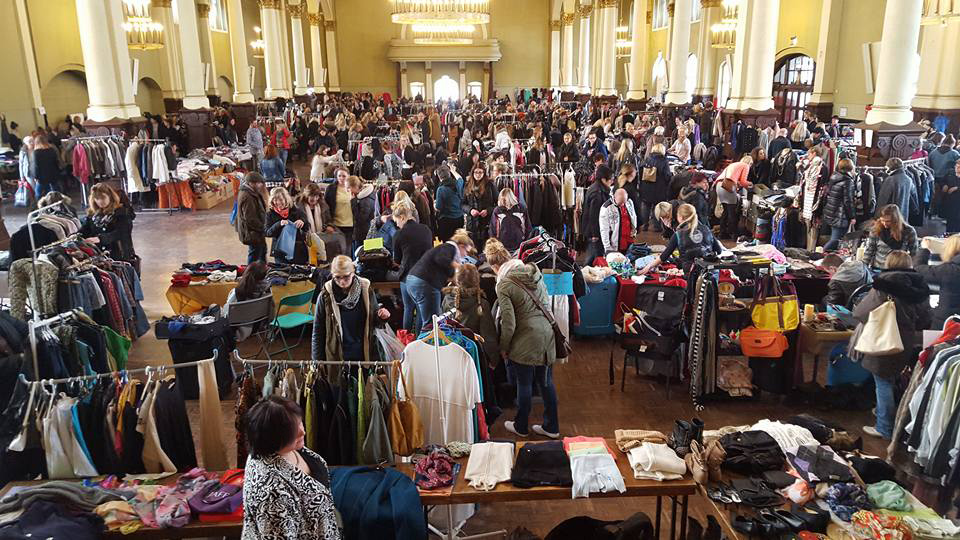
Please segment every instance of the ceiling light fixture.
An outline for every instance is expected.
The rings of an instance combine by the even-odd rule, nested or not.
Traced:
[[[392,0],[393,10],[391,17],[392,22],[399,24],[469,25],[486,24],[490,22],[490,0]]]
[[[126,34],[128,48],[135,50],[153,50],[162,48],[164,44],[164,28],[162,24],[153,21],[150,15],[150,0],[124,0],[122,6],[125,21],[121,25]]]

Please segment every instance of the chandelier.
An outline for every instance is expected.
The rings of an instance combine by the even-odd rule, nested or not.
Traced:
[[[924,3],[921,22],[922,25],[933,25],[940,24],[945,25],[951,22],[960,21],[960,0],[924,0]]]
[[[468,45],[473,43],[472,36],[475,30],[475,26],[471,24],[441,24],[431,23],[429,24],[414,24],[410,26],[414,34],[414,43],[424,45]]]
[[[393,5],[392,22],[399,24],[467,25],[486,24],[490,22],[490,15],[489,0],[392,0]]]
[[[618,26],[616,29],[616,58],[622,58],[629,57],[632,49],[632,42],[630,38],[628,26]]]
[[[126,34],[128,48],[136,50],[154,50],[164,47],[163,25],[153,21],[150,15],[150,0],[123,0],[123,12],[125,19],[122,27]]]
[[[711,26],[710,30],[711,46],[715,48],[731,49],[735,48],[736,42],[736,31],[738,16],[739,4],[739,0],[723,0],[721,5],[722,13],[720,22]]]
[[[250,45],[253,50],[253,58],[264,58],[265,41],[260,37],[261,29],[258,25],[253,28],[257,35],[258,39],[251,41]]]

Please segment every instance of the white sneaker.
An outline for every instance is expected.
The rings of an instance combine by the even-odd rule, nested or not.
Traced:
[[[886,438],[873,426],[863,426],[862,430],[864,433],[873,437],[882,438]]]
[[[548,432],[540,425],[535,424],[531,426],[531,430],[535,433],[548,438],[553,439],[559,439],[561,434]]]
[[[525,438],[529,436],[529,434],[520,433],[520,432],[516,430],[514,421],[505,421],[504,426],[506,430],[520,437]]]

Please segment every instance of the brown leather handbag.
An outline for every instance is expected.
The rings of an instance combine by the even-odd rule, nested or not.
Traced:
[[[424,428],[419,410],[415,403],[409,396],[402,370],[398,368],[398,375],[404,390],[405,400],[401,400],[395,393],[387,419],[387,427],[394,453],[401,456],[407,456],[413,454],[415,450],[423,446],[425,437]]]

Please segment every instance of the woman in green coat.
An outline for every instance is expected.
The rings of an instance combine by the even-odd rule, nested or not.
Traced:
[[[517,259],[512,259],[505,247],[498,241],[490,239],[485,247],[486,260],[497,274],[497,304],[499,308],[500,328],[499,341],[501,356],[506,362],[508,376],[516,384],[518,405],[515,421],[505,421],[505,428],[520,437],[527,437],[530,431],[552,439],[560,438],[558,416],[557,397],[552,376],[552,365],[556,359],[554,336],[551,324],[535,302],[545,306],[549,300],[540,270],[536,266],[523,263]],[[528,418],[531,408],[532,390],[534,382],[540,387],[544,405],[544,421],[542,425],[534,424],[528,428]]]

